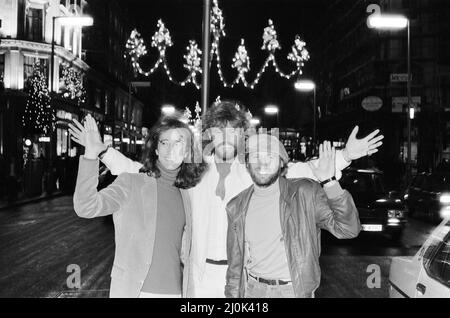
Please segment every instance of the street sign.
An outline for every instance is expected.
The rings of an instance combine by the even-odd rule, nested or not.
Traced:
[[[393,83],[403,82],[407,82],[408,78],[408,74],[406,73],[395,73],[390,75],[390,81]],[[411,73],[410,79],[412,80],[412,75]]]
[[[382,99],[380,97],[372,96],[368,96],[370,97],[366,97],[362,102],[362,108],[368,111],[377,111],[382,107],[383,103]]]
[[[402,113],[403,111],[403,107],[408,104],[408,97],[404,96],[400,97],[393,97],[392,100],[392,112],[397,113]],[[419,112],[420,110],[419,104],[420,106],[421,104],[421,96],[413,96],[412,99],[412,103],[415,108],[415,112]]]

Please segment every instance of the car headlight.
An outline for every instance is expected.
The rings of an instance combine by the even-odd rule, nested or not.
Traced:
[[[400,210],[388,210],[388,218],[403,218],[404,214],[404,211]]]
[[[447,194],[442,194],[439,199],[440,201],[440,203],[445,204],[450,204],[450,194],[446,193]]]

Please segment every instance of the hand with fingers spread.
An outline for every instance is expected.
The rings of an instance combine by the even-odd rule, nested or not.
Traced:
[[[69,130],[71,135],[71,139],[76,142],[85,147],[85,152],[84,157],[88,159],[96,159],[99,153],[106,149],[106,147],[101,140],[101,137],[96,123],[93,117],[88,114],[85,118],[84,126],[75,119],[73,121],[76,126],[69,124]]]
[[[370,156],[378,152],[378,148],[383,144],[382,139],[385,137],[382,135],[378,135],[380,131],[378,129],[374,131],[365,137],[361,139],[357,139],[356,136],[359,130],[357,125],[353,130],[349,137],[345,148],[343,152],[344,158],[348,161],[355,160],[365,156]]]
[[[335,164],[336,152],[335,147],[332,147],[331,142],[327,141],[319,145],[319,159],[316,167],[312,162],[308,162],[311,169],[316,178],[321,182],[329,179],[335,176],[336,170]]]

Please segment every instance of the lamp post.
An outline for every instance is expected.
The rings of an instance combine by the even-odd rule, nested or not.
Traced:
[[[309,92],[313,91],[313,144],[314,150],[316,146],[317,132],[317,116],[316,95],[316,85],[313,81],[309,80],[298,80],[295,84],[296,91],[297,90],[301,92]]]
[[[264,112],[268,115],[272,115],[276,114],[277,118],[277,127],[279,130],[279,108],[277,106],[273,105],[268,105],[264,108]]]
[[[408,132],[407,141],[407,173],[406,180],[408,184],[411,177],[411,120],[413,116],[414,112],[412,103],[411,84],[411,47],[410,24],[410,20],[406,17],[402,15],[384,14],[376,14],[369,17],[368,22],[369,27],[371,28],[383,30],[392,30],[407,29],[407,98],[408,102],[407,121],[407,128]]]
[[[50,78],[50,91],[52,95],[54,92],[54,66],[55,44],[55,23],[58,18],[61,25],[70,26],[93,26],[93,18],[88,16],[54,16],[52,19],[52,28],[51,51],[51,55]]]

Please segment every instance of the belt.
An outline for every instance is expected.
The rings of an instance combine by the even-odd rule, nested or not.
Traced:
[[[291,283],[291,281],[277,280],[271,280],[258,277],[256,277],[250,274],[247,274],[251,277],[257,281],[261,283],[263,283],[269,285],[286,285],[290,283]]]
[[[216,265],[226,265],[228,264],[227,260],[221,260],[217,261],[217,260],[206,259],[206,263]]]

